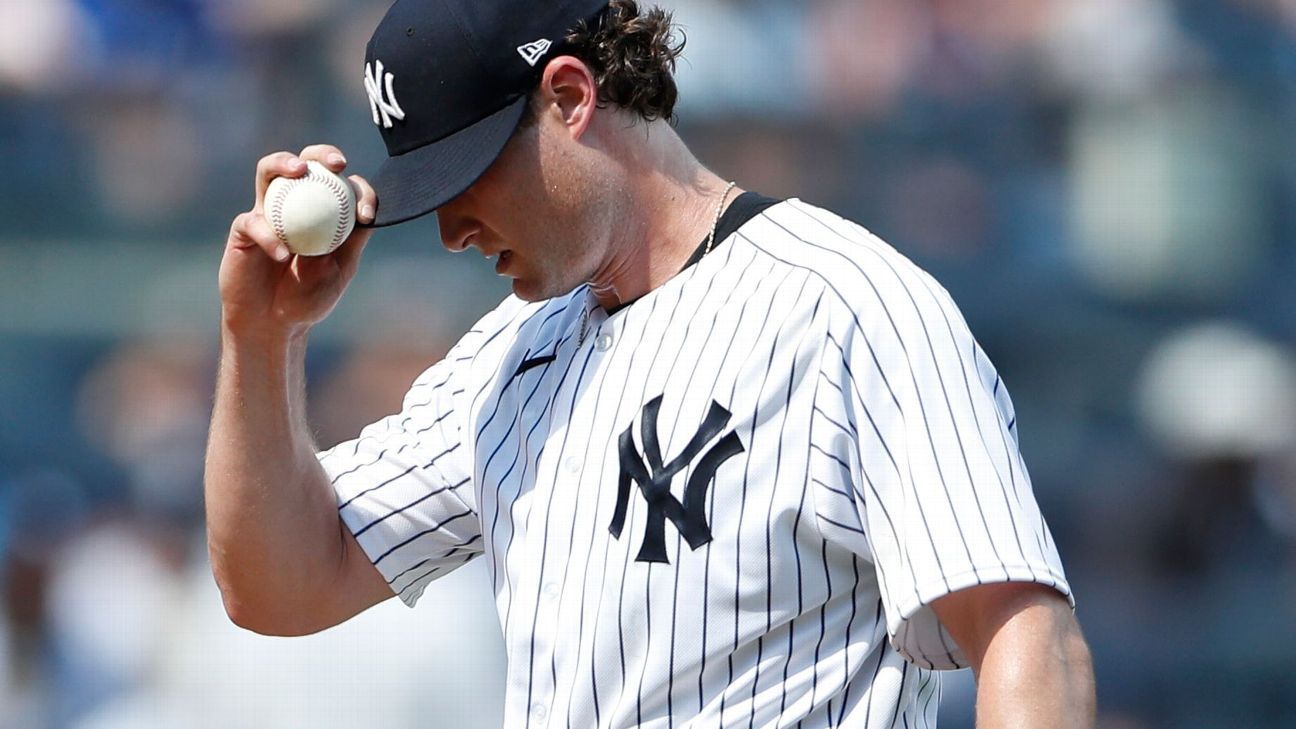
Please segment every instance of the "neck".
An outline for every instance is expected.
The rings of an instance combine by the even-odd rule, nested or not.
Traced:
[[[607,256],[588,282],[600,305],[610,309],[638,299],[677,275],[698,245],[712,232],[716,219],[716,210],[727,190],[728,183],[702,166],[670,126],[660,121],[645,125],[641,122],[627,132],[622,156],[621,187],[613,213],[617,218],[606,229],[611,237],[606,246]],[[742,192],[728,191],[726,203]]]

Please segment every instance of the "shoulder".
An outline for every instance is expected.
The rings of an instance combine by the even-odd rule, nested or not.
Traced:
[[[494,349],[556,336],[566,322],[580,314],[585,295],[586,287],[582,286],[567,295],[538,302],[527,302],[511,295],[476,322],[461,341],[474,343],[478,349]]]
[[[925,271],[885,241],[861,225],[827,210],[796,199],[789,199],[764,211],[738,233],[745,243],[773,261],[775,266],[803,270],[822,283],[829,300],[836,303],[843,317],[857,325],[863,324],[859,318],[889,312],[905,312],[924,307],[929,302],[937,299],[942,307],[951,304],[946,290]]]
[[[526,302],[514,296],[509,296],[480,318],[458,341],[442,361],[456,370],[469,370],[481,373],[496,373],[511,359],[521,360],[529,352],[543,351],[556,343],[581,315],[587,287],[582,286],[567,295],[538,302]],[[424,373],[424,377],[434,377],[433,369]]]

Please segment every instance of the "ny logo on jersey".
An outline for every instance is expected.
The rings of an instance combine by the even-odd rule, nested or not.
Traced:
[[[635,449],[632,424],[619,437],[620,474],[615,512],[609,531],[619,540],[625,522],[632,481],[637,482],[648,506],[644,539],[635,561],[669,563],[665,547],[664,522],[669,517],[693,551],[712,540],[711,530],[706,520],[705,505],[706,492],[718,468],[727,460],[745,450],[736,432],[731,431],[702,455],[686,484],[683,504],[670,493],[671,481],[698,457],[705,445],[728,424],[732,414],[714,401],[706,418],[680,455],[664,465],[658,435],[658,419],[663,397],[659,396],[645,405],[641,423],[641,437],[644,449],[643,456]]]
[[[364,85],[370,101],[374,123],[388,129],[393,126],[393,119],[404,120],[406,115],[396,100],[394,89],[394,75],[390,73],[384,73],[384,64],[380,61],[376,61],[374,65],[366,63]]]

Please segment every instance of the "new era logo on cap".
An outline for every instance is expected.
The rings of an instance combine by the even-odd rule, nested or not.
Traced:
[[[551,41],[544,39],[540,39],[520,46],[517,50],[530,66],[534,66],[552,46]]]
[[[392,119],[404,120],[406,115],[396,100],[394,89],[394,73],[384,73],[384,66],[382,61],[376,61],[372,64],[366,63],[364,85],[370,100],[374,123],[388,129],[392,128],[393,124]]]

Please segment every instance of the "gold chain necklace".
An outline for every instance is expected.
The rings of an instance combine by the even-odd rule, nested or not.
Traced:
[[[736,181],[729,181],[717,205],[711,230],[703,256],[707,255],[711,251],[714,244],[718,228],[718,224],[722,216],[725,204],[730,193],[736,185]]]

